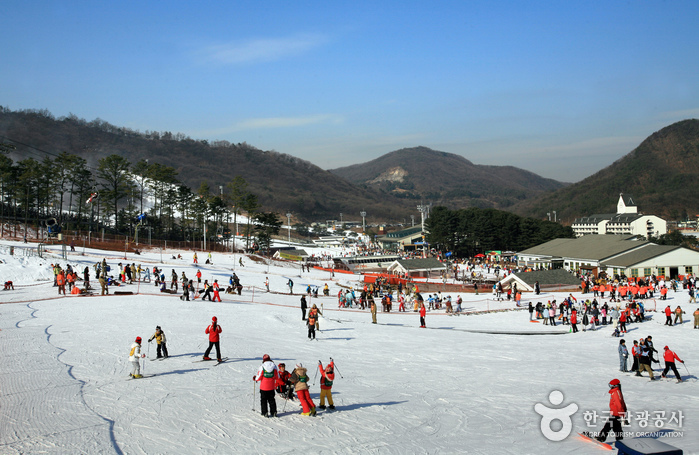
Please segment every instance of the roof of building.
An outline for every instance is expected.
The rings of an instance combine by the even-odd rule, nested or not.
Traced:
[[[616,216],[616,213],[612,213],[608,214],[594,214],[586,217],[576,218],[573,224],[597,224],[602,221],[609,220]]]
[[[633,198],[632,196],[627,194],[627,195],[622,194],[620,195],[626,207],[636,206],[636,204],[633,200]]]
[[[378,240],[394,241],[405,238],[415,236],[421,235],[422,230],[421,226],[415,226],[417,227],[412,227],[405,229],[388,233],[388,234],[378,237]]]
[[[519,255],[545,256],[567,258],[575,258],[595,260],[599,261],[639,247],[650,242],[646,240],[637,240],[635,235],[626,235],[599,234],[601,235],[586,235],[572,239],[555,239],[520,252]]]
[[[628,267],[653,258],[681,248],[681,246],[648,244],[642,248],[629,252],[603,262],[603,266],[611,267],[615,266],[620,267]]]
[[[556,284],[575,285],[580,284],[580,280],[575,275],[564,269],[555,269],[553,270],[542,270],[526,272],[521,272],[516,274],[522,281],[533,287],[536,282],[538,281],[540,285],[552,285]]]
[[[446,265],[435,258],[417,258],[415,259],[399,259],[395,261],[397,263],[406,270],[425,270],[444,269]]]
[[[640,214],[616,214],[609,220],[609,224],[627,224],[637,220],[637,219],[641,218],[646,215]]]

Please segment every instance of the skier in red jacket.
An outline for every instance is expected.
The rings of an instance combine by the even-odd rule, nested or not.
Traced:
[[[610,404],[610,416],[599,435],[596,439],[602,442],[606,440],[611,429],[617,441],[623,439],[622,428],[622,421],[626,418],[627,408],[621,390],[621,385],[619,379],[613,379],[609,384]]]
[[[261,383],[260,384],[261,414],[266,417],[276,417],[277,413],[275,397],[275,388],[279,379],[279,372],[276,365],[271,360],[270,355],[266,354],[262,357],[263,363],[259,368],[257,373],[253,378],[253,380]]]
[[[326,409],[325,402],[326,396],[328,400],[329,409],[335,409],[332,397],[332,387],[335,376],[334,373],[334,363],[332,360],[324,369],[321,361],[320,360],[318,366],[321,376],[320,384],[321,388],[319,409]]]
[[[677,379],[677,383],[682,382],[681,376],[678,371],[675,364],[675,359],[684,364],[684,361],[680,359],[674,351],[670,350],[668,346],[664,346],[664,353],[665,367],[663,372],[661,376],[665,378],[668,371],[672,369]]]
[[[219,340],[219,335],[222,331],[221,327],[217,323],[217,317],[213,316],[212,319],[212,324],[207,327],[205,333],[209,335],[209,345],[206,351],[205,351],[203,359],[206,360],[212,360],[209,357],[209,353],[215,345],[217,355],[217,359],[220,363],[221,359]]]

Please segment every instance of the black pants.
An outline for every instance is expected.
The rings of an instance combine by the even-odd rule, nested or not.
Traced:
[[[426,326],[425,322],[425,318],[421,316],[420,319],[420,323],[421,327],[425,327]]]
[[[213,347],[215,346],[217,355],[217,359],[221,359],[220,348],[219,343],[218,341],[214,342],[210,341],[207,349],[205,353],[204,352],[204,357],[208,357]]]
[[[671,368],[674,373],[677,379],[681,379],[681,377],[676,367],[676,366],[675,362],[669,362],[665,361],[665,367],[663,371],[662,376],[665,376]]]
[[[274,390],[264,391],[266,390],[260,390],[261,408],[261,412],[263,415],[267,415],[269,409],[269,415],[275,416],[277,412],[275,397],[275,393]]]
[[[633,372],[638,371],[639,366],[638,363],[638,358],[639,357],[635,356],[633,358],[633,364],[631,370]]]
[[[311,339],[315,339],[315,325],[308,325],[308,338]]]
[[[210,301],[212,301],[211,293],[210,288],[207,288],[207,289],[204,294],[201,301],[206,300],[207,296]]]
[[[600,441],[604,442],[607,438],[609,434],[610,430],[612,430],[617,440],[623,439],[621,421],[621,417],[617,416],[611,416],[605,425],[597,438]]]
[[[577,323],[573,323],[571,324],[572,326],[572,333],[574,333],[578,332]]]
[[[672,320],[672,316],[668,316],[666,317],[666,321],[665,325],[669,325],[671,326],[673,325]]]
[[[549,319],[551,325],[556,326],[555,317],[556,316],[550,316]]]
[[[306,310],[305,308],[301,308],[302,314],[302,320],[305,320],[306,318]]]
[[[159,358],[163,356],[166,357],[168,357],[168,353],[166,345],[166,343],[159,343],[161,344],[157,344],[157,358]]]

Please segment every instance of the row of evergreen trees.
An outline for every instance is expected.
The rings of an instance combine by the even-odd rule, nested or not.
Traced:
[[[89,166],[85,159],[67,152],[45,157],[40,161],[30,158],[15,162],[6,155],[15,147],[9,144],[0,144],[0,219],[40,226],[47,220],[55,218],[63,229],[93,231],[104,228],[114,233],[133,236],[138,226],[148,226],[155,238],[178,240],[201,239],[204,234],[204,220],[208,237],[212,239],[230,234],[227,225],[237,222],[237,215],[244,212],[253,223],[245,222],[245,232],[256,237],[262,247],[268,246],[270,237],[278,232],[281,222],[277,214],[261,212],[256,195],[247,191],[247,183],[243,177],[237,176],[217,192],[213,192],[204,180],[196,193],[179,181],[176,169],[143,159],[132,165],[127,159],[118,155],[112,155],[99,159],[96,169]]]
[[[493,209],[472,208],[456,210],[451,210],[442,206],[434,208],[426,221],[427,239],[431,245],[441,251],[448,251],[459,257],[471,257],[476,254],[494,250],[507,251],[520,251],[556,238],[572,238],[574,235],[571,227],[552,222],[522,217],[511,213]]]

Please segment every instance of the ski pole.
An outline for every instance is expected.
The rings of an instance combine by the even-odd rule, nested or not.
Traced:
[[[315,385],[316,378],[318,373],[318,369],[316,369],[313,382],[313,385]],[[319,359],[319,365],[322,365],[322,363]]]
[[[256,391],[255,382],[253,378],[253,398],[252,409],[254,413],[255,411],[255,397]]]
[[[334,369],[338,372],[339,375],[340,373],[340,377],[343,378],[342,374],[341,373],[334,362],[333,358],[331,357],[330,356],[331,363],[332,361],[334,365]]]
[[[685,363],[683,361],[682,363],[685,368],[687,372],[687,374],[691,376],[691,374],[688,369]]]

